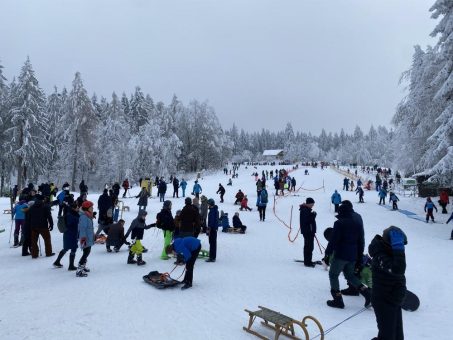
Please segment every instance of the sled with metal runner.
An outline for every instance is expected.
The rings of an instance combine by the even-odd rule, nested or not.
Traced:
[[[163,289],[176,286],[177,285],[183,283],[170,277],[171,276],[167,273],[160,273],[157,271],[152,271],[147,275],[143,276],[143,280],[147,283],[153,286],[158,289]]]

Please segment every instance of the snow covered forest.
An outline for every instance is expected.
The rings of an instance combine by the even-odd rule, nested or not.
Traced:
[[[431,9],[433,19],[440,19],[431,35],[438,38],[437,44],[424,50],[416,45],[411,68],[402,75],[402,84],[408,88],[407,95],[396,109],[391,128],[371,125],[365,132],[357,125],[351,135],[342,130],[331,132],[322,131],[318,136],[303,131],[303,120],[316,117],[301,117],[300,121],[289,122],[283,131],[274,132],[266,130],[252,132],[259,124],[259,113],[249,113],[257,116],[257,126],[243,126],[238,122],[230,128],[223,127],[209,103],[194,100],[187,104],[182,103],[175,95],[168,104],[154,99],[137,85],[133,93],[117,95],[114,91],[109,99],[90,95],[84,86],[81,74],[77,72],[71,86],[46,94],[42,89],[28,57],[16,79],[9,80],[4,77],[0,64],[0,154],[1,190],[14,183],[22,187],[26,180],[37,182],[40,178],[51,179],[59,183],[67,180],[74,186],[83,178],[90,178],[92,183],[110,183],[128,177],[134,178],[219,168],[227,161],[260,161],[263,149],[285,149],[288,161],[336,160],[340,162],[382,166],[396,168],[408,175],[419,173],[431,175],[431,179],[446,185],[453,185],[453,1],[437,0]],[[274,112],[283,116],[285,112]]]

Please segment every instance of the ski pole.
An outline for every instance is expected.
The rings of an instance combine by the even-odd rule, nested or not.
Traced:
[[[9,243],[10,245],[11,243],[12,229],[14,219],[13,221],[12,219],[10,227]]]

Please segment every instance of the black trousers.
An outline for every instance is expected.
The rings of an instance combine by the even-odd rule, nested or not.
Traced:
[[[334,209],[335,213],[338,213],[339,205],[340,204],[334,204],[335,211]]]
[[[220,196],[220,202],[223,203],[224,201],[223,196],[224,198],[224,194],[221,193]]]
[[[312,262],[312,255],[314,247],[314,234],[310,233],[305,233],[304,235],[303,233],[304,241],[304,264],[311,264]]]
[[[265,219],[266,206],[258,206],[258,209],[260,217],[260,222],[261,220],[264,221]]]
[[[212,229],[212,227],[209,231],[209,245],[210,243],[209,258],[212,259],[216,260],[217,242],[217,229]]]
[[[87,247],[83,249],[83,254],[79,261],[79,265],[85,265],[87,261],[87,259],[91,251],[91,246],[89,247]]]
[[[401,307],[396,305],[390,304],[385,302],[381,299],[372,297],[372,304],[375,314],[377,323],[378,331],[378,340],[403,340],[404,338],[403,330],[402,311]]]
[[[199,253],[201,249],[201,244],[198,248],[191,252],[191,257],[187,263],[186,264],[186,271],[185,276],[183,282],[192,285],[193,277],[193,273],[194,265],[197,259]]]

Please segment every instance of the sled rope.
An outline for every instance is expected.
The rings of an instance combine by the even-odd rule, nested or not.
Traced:
[[[345,319],[344,320],[329,328],[324,331],[324,335],[326,335],[345,322],[351,319],[368,309],[365,307],[355,313]],[[319,334],[314,337],[310,339],[312,340],[315,339],[321,336],[322,333]]]
[[[173,272],[178,266],[179,265],[175,265],[173,269],[169,272],[162,273],[161,276],[162,279],[167,278],[171,278],[172,280],[171,275]],[[179,280],[185,272],[186,270],[185,266],[184,269],[181,274],[176,280],[179,281]]]
[[[291,240],[292,226],[292,216],[293,206],[291,206],[290,223],[289,225],[279,217],[276,213],[276,196],[274,196],[274,200],[273,211],[274,216],[276,217],[279,222],[289,229],[288,236],[287,236],[289,241],[292,243],[294,243],[300,233],[300,227],[298,230],[295,237],[292,239]]]
[[[316,241],[321,254],[323,254],[323,249],[322,251],[321,247],[325,250],[326,248],[321,244],[320,243],[316,235],[314,235],[314,237]]]

